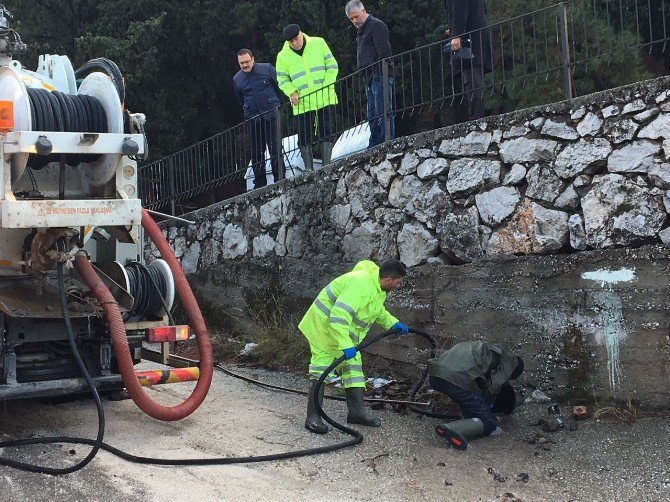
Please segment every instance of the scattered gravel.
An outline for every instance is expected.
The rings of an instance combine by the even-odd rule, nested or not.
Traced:
[[[649,417],[625,426],[609,420],[583,420],[577,432],[565,428],[546,434],[533,421],[547,409],[543,404],[529,403],[520,407],[517,414],[500,420],[501,434],[473,442],[466,453],[446,448],[432,430],[438,420],[393,412],[390,408],[375,412],[384,420],[381,429],[360,428],[366,436],[363,445],[330,454],[263,464],[177,468],[133,465],[102,451],[83,471],[56,478],[2,468],[0,493],[11,493],[14,499],[29,502],[161,501],[184,497],[204,502],[228,500],[353,501],[482,500],[569,501],[670,500],[670,445],[670,420]],[[305,400],[303,396],[265,390],[217,372],[207,401],[195,414],[177,423],[161,423],[143,415],[130,400],[105,403],[107,419],[106,441],[129,452],[162,457],[194,457],[258,455],[329,444],[346,438],[333,430],[324,436],[310,434],[303,428]],[[9,402],[1,416],[0,431],[2,438],[52,434],[94,437],[96,421],[93,402],[82,400],[58,404],[28,401]],[[62,465],[81,459],[89,449],[79,445],[37,446],[19,454],[21,458]],[[244,374],[280,385],[307,388],[307,382],[294,375],[242,368]],[[174,405],[188,393],[194,384],[164,385],[150,391],[153,398]],[[324,408],[337,420],[346,419],[345,403],[327,401]]]

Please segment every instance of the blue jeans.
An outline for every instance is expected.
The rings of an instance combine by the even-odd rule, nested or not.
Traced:
[[[481,393],[476,393],[468,391],[449,382],[441,378],[430,376],[429,381],[430,387],[449,396],[455,402],[459,405],[462,414],[464,418],[478,418],[482,420],[484,427],[484,436],[490,435],[497,426],[497,418],[493,413],[491,405]]]
[[[373,75],[366,87],[367,109],[367,117],[369,122],[370,132],[369,148],[385,142],[385,131],[383,99],[383,81],[381,75]],[[394,78],[389,76],[388,81],[389,110],[388,108],[390,123],[390,136],[389,140],[394,138],[395,134],[394,114],[392,112],[393,92]]]

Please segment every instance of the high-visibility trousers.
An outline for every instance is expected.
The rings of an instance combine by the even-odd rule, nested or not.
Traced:
[[[308,339],[311,352],[311,358],[309,368],[309,378],[316,381],[323,373],[342,353],[333,353],[332,348],[320,343],[316,340]],[[347,388],[359,387],[364,388],[366,379],[363,370],[361,353],[357,352],[355,357],[344,361],[335,368],[335,372],[340,375],[341,379],[342,387]]]

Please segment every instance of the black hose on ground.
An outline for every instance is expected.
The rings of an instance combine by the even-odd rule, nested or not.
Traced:
[[[317,403],[317,407],[322,417],[335,428],[351,436],[352,439],[332,445],[269,455],[238,457],[224,457],[189,459],[170,459],[146,457],[133,455],[103,443],[102,449],[131,462],[135,463],[155,465],[189,466],[202,465],[226,465],[231,464],[254,463],[295,458],[331,452],[359,444],[363,441],[364,437],[360,432],[340,424],[329,417]],[[345,359],[343,355],[334,361],[322,374],[317,382],[317,386],[323,385],[326,377]],[[388,330],[359,344],[356,348],[359,351],[394,332],[395,331]],[[91,444],[91,440],[76,438],[78,443]]]
[[[301,395],[308,395],[310,391],[301,390],[263,382],[237,373],[230,370],[216,362],[215,368],[225,374],[232,377],[255,385],[265,389],[274,390]],[[424,402],[392,399],[370,398],[364,398],[364,402],[371,403],[376,403],[394,405],[430,406],[432,402]],[[338,401],[346,401],[345,397],[324,394],[324,399],[328,399]],[[197,365],[198,361],[189,359],[184,357],[179,357],[179,359],[190,362],[193,365]]]
[[[352,439],[331,445],[288,452],[266,455],[239,457],[224,457],[177,459],[171,459],[147,457],[130,454],[103,442],[104,428],[104,411],[96,388],[78,352],[71,327],[67,307],[67,302],[63,285],[62,264],[59,264],[59,288],[61,292],[61,302],[68,332],[71,348],[93,393],[98,413],[98,433],[95,440],[76,437],[51,437],[13,440],[0,442],[0,448],[9,448],[31,444],[54,444],[58,443],[90,445],[94,447],[85,459],[70,467],[64,468],[54,468],[38,466],[1,457],[0,464],[23,470],[54,475],[67,474],[85,467],[101,449],[130,462],[148,465],[188,466],[207,465],[224,465],[265,462],[295,458],[331,452],[360,444],[365,437],[359,431],[338,423],[327,415],[317,400],[315,400],[317,408],[323,419],[333,427],[351,436]],[[341,355],[324,371],[318,380],[315,392],[322,386],[330,373],[346,359]],[[356,348],[358,352],[396,331],[388,330],[362,341]],[[429,341],[434,355],[435,343],[427,333],[416,329],[409,330]],[[414,398],[426,377],[426,372],[415,387],[412,396]],[[412,410],[424,415],[428,413],[421,410]]]
[[[329,417],[317,403],[319,411],[324,420],[335,428],[351,436],[352,439],[332,445],[275,454],[243,457],[222,457],[187,459],[171,459],[147,457],[130,454],[101,441],[104,433],[104,414],[97,391],[91,378],[82,362],[81,367],[91,388],[98,407],[99,426],[98,435],[95,440],[76,437],[53,437],[13,440],[0,442],[0,448],[8,448],[30,444],[51,444],[60,443],[93,445],[93,449],[86,458],[71,467],[59,469],[37,466],[0,457],[0,464],[5,465],[19,469],[55,475],[70,473],[83,468],[97,453],[101,449],[134,463],[153,465],[187,466],[208,465],[221,465],[253,463],[288,459],[327,453],[359,444],[365,439],[360,432],[340,424]],[[356,347],[358,351],[395,332],[390,330],[365,340]],[[318,386],[323,385],[325,380],[334,368],[344,361],[344,356],[340,356],[323,372],[318,381]],[[78,354],[73,335],[70,343],[74,352]],[[415,333],[430,339],[426,334],[417,330],[411,330]],[[64,313],[67,317],[66,303]]]
[[[73,355],[84,377],[92,392],[98,415],[98,432],[95,440],[87,440],[86,444],[93,445],[92,449],[85,458],[70,467],[56,468],[41,466],[18,461],[4,457],[0,457],[0,464],[21,470],[52,475],[60,475],[72,473],[85,467],[97,454],[104,445],[103,441],[105,426],[104,411],[99,394],[91,377],[82,359],[76,344],[67,306],[67,298],[64,287],[63,264],[59,262],[57,266],[58,274],[59,293],[62,312],[65,322],[70,347]],[[0,441],[0,448],[10,448],[29,445],[61,443],[70,443],[73,438],[61,437],[44,437],[6,441]],[[66,251],[61,237],[57,244],[60,251]]]

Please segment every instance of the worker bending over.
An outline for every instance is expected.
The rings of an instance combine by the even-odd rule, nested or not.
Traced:
[[[459,342],[439,357],[428,360],[429,385],[434,389],[446,394],[459,405],[463,419],[438,425],[436,429],[437,434],[444,438],[452,447],[464,451],[468,445],[468,439],[490,435],[496,429],[497,419],[494,413],[511,414],[514,410],[516,398],[509,381],[518,378],[523,371],[524,363],[520,357],[499,346],[482,341]]]
[[[333,361],[344,354],[346,360],[337,367],[345,391],[348,410],[347,423],[379,427],[382,421],[365,412],[363,397],[366,379],[363,372],[361,354],[354,349],[364,338],[373,323],[379,324],[384,330],[395,329],[399,336],[408,332],[408,327],[401,323],[385,309],[384,304],[388,292],[400,286],[406,274],[405,265],[396,260],[385,261],[380,267],[368,259],[356,264],[353,270],[338,277],[323,288],[300,322],[299,328],[309,342],[311,353],[309,375],[311,380],[305,428],[314,433],[325,434],[328,430],[317,410],[315,400],[323,402],[323,384],[315,396],[317,380]]]

